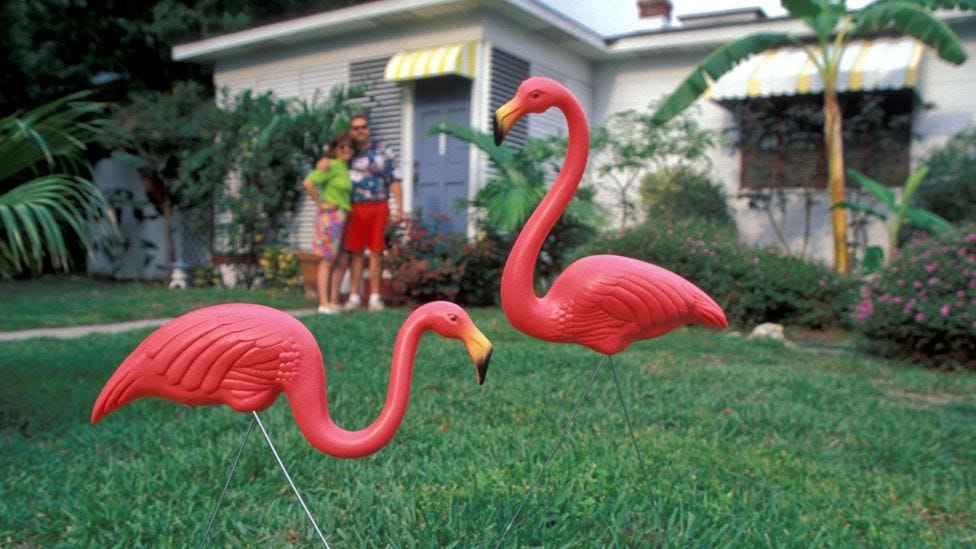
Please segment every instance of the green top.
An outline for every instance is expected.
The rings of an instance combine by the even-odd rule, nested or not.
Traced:
[[[346,161],[342,159],[334,158],[329,160],[329,169],[325,170],[315,169],[309,173],[306,179],[310,181],[318,191],[322,202],[334,204],[344,210],[351,210],[350,197],[352,189],[352,182],[350,178]]]

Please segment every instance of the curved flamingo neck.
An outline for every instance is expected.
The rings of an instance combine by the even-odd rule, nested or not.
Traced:
[[[312,445],[323,452],[336,457],[355,458],[370,455],[385,446],[395,435],[407,410],[412,378],[414,359],[420,339],[426,329],[421,319],[412,314],[402,325],[395,342],[386,401],[378,417],[366,428],[356,431],[348,431],[335,424],[328,410],[325,370],[320,358],[317,364],[306,364],[308,375],[301,376],[284,388],[299,428]],[[318,352],[313,356],[322,357]]]
[[[576,99],[567,93],[553,105],[565,115],[568,127],[568,142],[566,156],[558,176],[538,206],[529,218],[515,242],[504,268],[501,283],[501,293],[502,305],[506,315],[517,329],[530,334],[538,333],[548,325],[538,320],[548,316],[548,307],[543,298],[536,297],[534,286],[534,274],[538,257],[546,238],[573,197],[582,179],[589,152],[589,135],[588,124],[583,109]]]

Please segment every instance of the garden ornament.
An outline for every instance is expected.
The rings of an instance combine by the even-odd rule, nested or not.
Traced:
[[[476,369],[479,385],[484,381],[493,347],[462,308],[450,302],[430,302],[412,312],[401,326],[394,345],[387,399],[379,415],[370,426],[358,431],[347,431],[335,425],[328,411],[324,361],[317,342],[305,326],[289,314],[256,304],[225,304],[198,309],[170,321],[147,337],[122,363],[103,388],[93,407],[91,418],[93,425],[111,412],[141,397],[159,397],[194,406],[225,404],[238,411],[252,413],[251,421],[200,543],[205,542],[255,422],[259,427],[305,514],[325,548],[330,547],[277,452],[257,413],[273,404],[282,391],[286,394],[298,427],[311,444],[324,453],[343,458],[365,457],[383,448],[397,432],[407,409],[416,350],[423,334],[428,331],[463,342]]]
[[[532,78],[522,83],[513,99],[496,111],[494,122],[495,143],[499,146],[515,123],[528,113],[541,113],[554,106],[562,111],[568,122],[569,135],[566,158],[558,177],[528,220],[514,245],[504,268],[501,283],[501,299],[505,314],[515,328],[530,336],[550,342],[577,343],[607,355],[620,353],[633,341],[658,337],[684,324],[695,324],[723,328],[728,325],[724,313],[714,300],[692,283],[665,268],[631,258],[613,255],[597,255],[581,258],[566,268],[543,297],[536,297],[533,280],[537,257],[548,234],[572,198],[581,180],[588,157],[589,133],[587,120],[580,104],[565,87],[547,78]]]
[[[543,297],[536,296],[533,282],[537,258],[549,233],[574,196],[583,175],[589,152],[589,132],[587,119],[577,99],[563,86],[549,79],[536,77],[526,80],[519,86],[514,98],[496,111],[494,119],[494,136],[496,147],[500,145],[512,127],[526,114],[544,112],[555,106],[567,119],[569,135],[566,157],[557,178],[530,217],[515,242],[504,268],[501,281],[501,301],[506,316],[516,329],[534,338],[557,343],[577,343],[605,355],[590,378],[566,425],[498,541],[500,546],[564,438],[603,364],[609,361],[632,440],[642,471],[643,463],[611,356],[624,350],[634,341],[661,336],[682,325],[695,324],[723,328],[727,326],[725,314],[712,298],[692,283],[667,269],[631,258],[613,255],[595,255],[582,258],[569,265],[556,279]]]
[[[407,409],[415,355],[421,336],[427,331],[463,341],[476,368],[479,384],[484,382],[492,347],[463,309],[453,303],[433,302],[414,310],[402,325],[395,342],[387,398],[380,414],[372,424],[360,431],[347,431],[337,426],[330,416],[326,399],[326,380],[323,358],[315,339],[305,326],[291,315],[269,307],[253,304],[226,304],[201,308],[172,320],[147,337],[123,362],[105,385],[92,410],[91,421],[96,424],[107,414],[139,398],[159,397],[190,405],[225,404],[240,412],[262,411],[272,405],[282,391],[286,395],[300,430],[315,448],[332,456],[347,458],[363,457],[378,451],[390,441],[399,427]]]

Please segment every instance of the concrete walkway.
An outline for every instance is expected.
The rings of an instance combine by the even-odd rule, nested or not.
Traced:
[[[173,318],[157,318],[107,324],[75,326],[56,328],[42,328],[14,331],[0,332],[0,341],[9,341],[45,337],[61,339],[72,339],[98,333],[118,333],[140,329],[160,326]],[[284,311],[296,317],[306,316],[315,313],[315,309],[299,309]]]

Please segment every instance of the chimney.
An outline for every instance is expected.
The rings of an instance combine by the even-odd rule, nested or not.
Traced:
[[[670,0],[638,0],[637,5],[640,19],[639,28],[642,30],[658,30],[670,26],[670,22],[672,10],[672,4]]]

